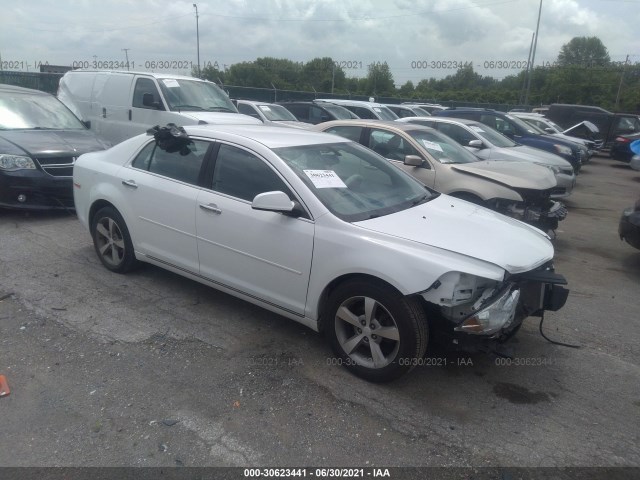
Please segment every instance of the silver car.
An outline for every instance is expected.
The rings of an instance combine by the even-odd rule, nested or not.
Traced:
[[[310,125],[300,121],[288,110],[281,105],[265,102],[245,100],[237,100],[236,103],[239,113],[251,116],[261,121],[266,125],[279,126],[308,129]]]
[[[481,161],[453,140],[432,128],[394,121],[360,120],[332,121],[317,125],[314,129],[343,136],[370,148],[419,180],[427,186],[441,192],[491,209],[503,214],[531,224],[545,231],[555,231],[559,222],[566,217],[567,210],[561,203],[550,200],[551,190],[556,187],[556,181],[550,169],[527,162],[501,161]]]
[[[531,162],[548,168],[554,173],[557,185],[552,191],[551,197],[555,199],[569,197],[576,183],[576,175],[570,163],[558,155],[535,148],[519,144],[486,125],[473,120],[432,117],[428,119],[416,117],[408,117],[396,121],[419,124],[437,129],[465,147],[482,160],[506,160]]]

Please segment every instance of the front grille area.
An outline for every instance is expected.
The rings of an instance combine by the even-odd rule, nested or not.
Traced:
[[[70,177],[73,173],[73,167],[76,157],[68,156],[62,156],[58,157],[38,157],[36,159],[46,173],[56,177]]]

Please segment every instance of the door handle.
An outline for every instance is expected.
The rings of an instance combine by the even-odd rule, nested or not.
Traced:
[[[199,204],[200,208],[204,210],[211,211],[218,215],[222,213],[222,209],[221,211],[215,204]]]
[[[138,187],[135,181],[133,180],[124,180],[123,179],[122,184],[129,187],[136,188]]]

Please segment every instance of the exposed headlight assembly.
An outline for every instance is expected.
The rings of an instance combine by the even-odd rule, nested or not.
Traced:
[[[520,290],[511,286],[508,286],[494,297],[489,305],[482,307],[489,300],[483,296],[478,299],[474,305],[478,310],[467,317],[455,330],[471,334],[484,335],[491,335],[510,325],[514,321],[516,310],[520,296]]]
[[[554,148],[556,149],[556,152],[562,155],[572,155],[572,151],[571,148],[567,147],[568,146],[558,144],[554,144]]]
[[[35,163],[33,161],[30,157],[14,155],[4,154],[0,154],[0,169],[8,171],[11,171],[27,169],[36,169]]]

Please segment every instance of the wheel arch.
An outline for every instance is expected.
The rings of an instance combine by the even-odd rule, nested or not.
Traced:
[[[95,214],[101,209],[105,207],[111,207],[118,211],[117,207],[110,202],[106,200],[102,199],[97,199],[99,200],[94,201],[91,206],[89,211],[88,218],[88,224],[91,225],[93,221]]]
[[[331,293],[339,286],[349,281],[358,280],[365,280],[389,288],[402,295],[402,292],[392,284],[374,275],[362,273],[348,273],[335,278],[324,287],[319,299],[317,312],[318,324],[318,331],[322,333],[324,332],[325,322],[325,312]]]

